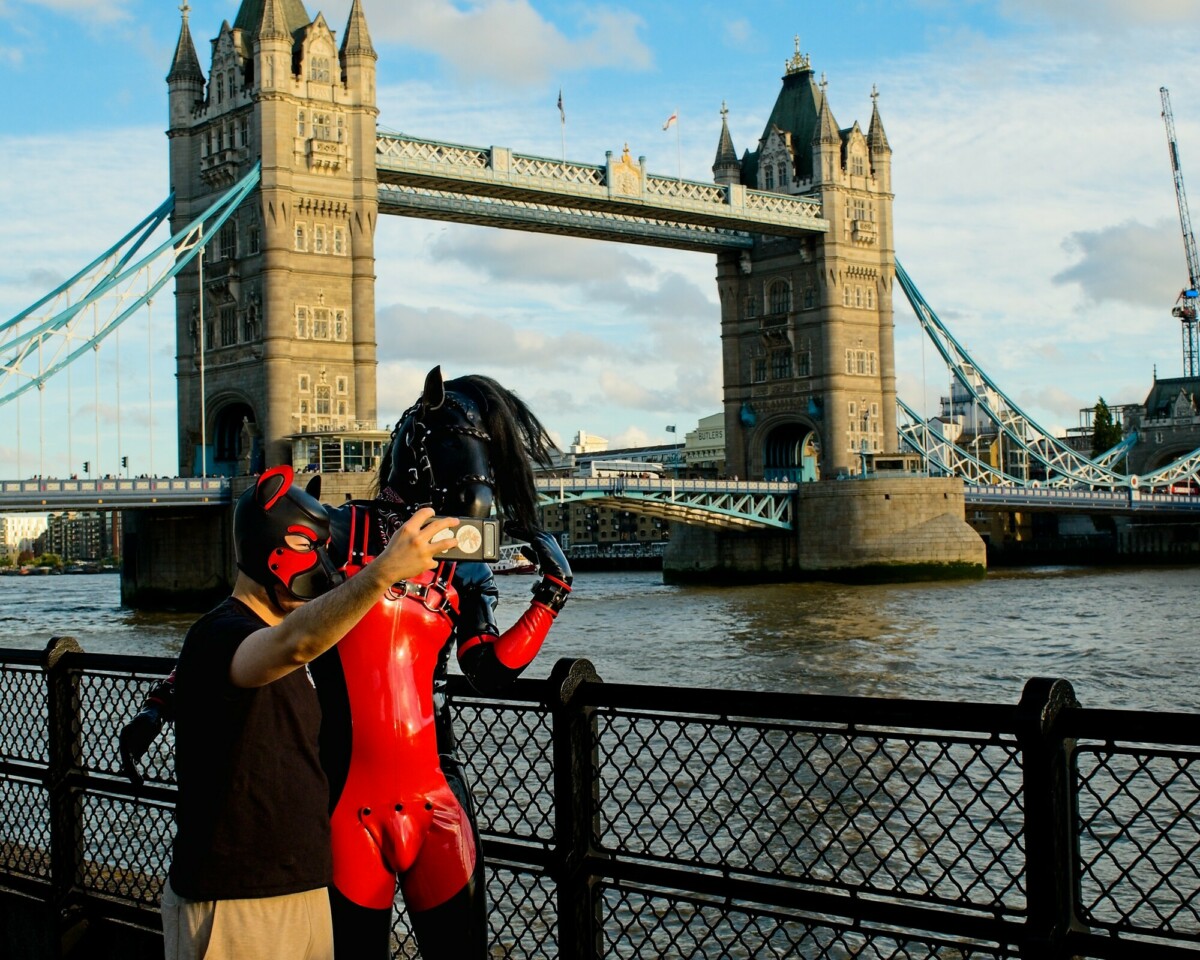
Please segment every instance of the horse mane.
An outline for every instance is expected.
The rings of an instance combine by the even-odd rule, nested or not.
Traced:
[[[539,531],[537,497],[532,466],[536,464],[546,467],[552,466],[551,452],[556,447],[544,426],[521,398],[490,377],[473,373],[444,382],[446,394],[456,393],[473,402],[481,414],[484,429],[490,437],[489,447],[496,487],[496,499],[505,516],[531,532]],[[395,431],[381,457],[377,481],[378,491],[389,485],[392,445],[397,442],[398,435]]]

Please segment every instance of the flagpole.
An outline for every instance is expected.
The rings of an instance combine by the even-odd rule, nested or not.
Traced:
[[[565,113],[563,105],[562,88],[560,88],[557,104],[560,114],[560,133],[562,157],[564,164],[566,160],[565,139]]]
[[[680,129],[680,124],[678,118],[678,108],[676,108],[676,120],[675,125],[677,137],[677,179],[682,180],[681,167],[681,149],[680,142],[681,138]]]

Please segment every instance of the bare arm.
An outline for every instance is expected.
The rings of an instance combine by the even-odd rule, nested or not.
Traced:
[[[239,646],[231,662],[230,679],[237,687],[255,687],[267,684],[306,664],[336,644],[357,624],[393,583],[413,577],[436,566],[438,553],[457,544],[453,538],[440,540],[435,546],[429,541],[440,531],[458,523],[454,518],[444,518],[421,527],[435,514],[431,508],[421,509],[394,533],[382,553],[363,569],[329,592],[292,610],[276,623],[250,634]]]

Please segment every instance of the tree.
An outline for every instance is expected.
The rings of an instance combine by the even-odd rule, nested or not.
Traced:
[[[1104,398],[1100,397],[1094,408],[1092,443],[1091,455],[1094,457],[1105,452],[1118,444],[1122,440],[1123,432],[1120,424],[1114,422],[1112,414]]]

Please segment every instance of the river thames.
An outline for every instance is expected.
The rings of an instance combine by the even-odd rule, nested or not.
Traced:
[[[641,684],[1015,703],[1025,680],[1035,675],[1070,679],[1083,706],[1200,712],[1200,626],[1192,612],[1200,585],[1200,567],[1121,569],[1047,567],[990,572],[983,581],[867,586],[820,584],[708,587],[663,585],[659,572],[580,573],[575,590],[528,676],[546,676],[558,657],[589,657],[605,681]],[[73,635],[87,652],[174,656],[194,615],[140,614],[121,607],[117,574],[0,577],[0,647],[41,648],[52,635]],[[500,624],[512,623],[524,608],[531,577],[501,576]]]

